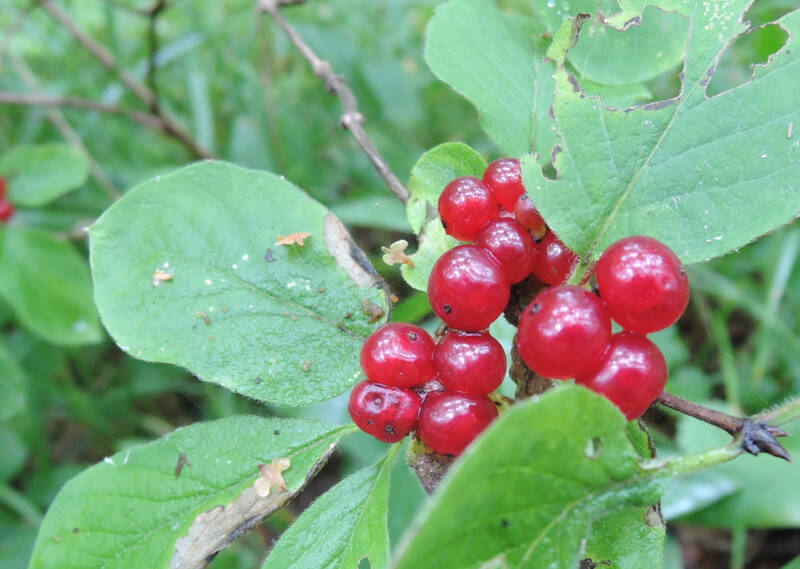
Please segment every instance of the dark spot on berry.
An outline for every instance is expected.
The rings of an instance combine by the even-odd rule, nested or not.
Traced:
[[[541,305],[538,303],[534,303],[531,307],[530,311],[533,315],[534,314],[538,313],[541,309]]]
[[[370,419],[367,419],[366,423],[369,425],[372,425],[373,423],[374,422]]]
[[[418,335],[414,332],[409,332],[408,335],[409,340],[414,341],[415,341],[418,339]]]
[[[395,430],[393,426],[391,425],[387,425],[384,427],[384,431],[389,435],[393,435],[395,434]]]
[[[509,521],[508,519],[504,518],[500,520],[503,527],[508,527],[510,522]]]
[[[534,242],[538,244],[539,243],[541,243],[544,239],[544,237],[535,237],[534,235]]]
[[[452,312],[452,308],[450,305],[446,304],[443,307],[444,312],[448,314],[449,314]]]
[[[277,430],[274,430],[273,434],[276,436],[280,435],[280,430],[276,429]]]
[[[601,297],[599,286],[596,284],[592,286],[592,291],[596,296]]]

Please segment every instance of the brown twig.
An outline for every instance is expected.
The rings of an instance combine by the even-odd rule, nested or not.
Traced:
[[[120,68],[113,54],[102,45],[83,32],[71,18],[68,14],[50,0],[38,0],[51,17],[52,17],[72,34],[75,39],[105,67],[116,74],[125,86],[129,88],[149,109],[158,111],[157,116],[163,121],[164,127],[163,131],[180,142],[195,156],[199,158],[214,158],[213,153],[203,147],[168,113],[162,109],[155,109],[156,103],[156,97],[150,89],[126,71]]]
[[[364,128],[365,117],[359,111],[356,97],[345,81],[344,77],[335,73],[330,63],[317,55],[305,42],[299,34],[280,13],[281,6],[302,3],[302,0],[259,0],[258,6],[260,11],[269,13],[310,65],[315,74],[323,80],[328,91],[335,94],[340,100],[342,111],[340,122],[355,138],[377,172],[404,205],[409,200],[409,193],[388,165],[367,134]]]
[[[166,128],[161,118],[155,115],[138,111],[125,109],[117,105],[108,104],[82,98],[65,96],[58,97],[40,93],[17,93],[0,91],[0,104],[29,106],[64,107],[90,110],[118,116],[123,116],[145,126],[165,132]]]
[[[789,436],[787,432],[777,427],[760,422],[756,422],[747,417],[742,418],[729,415],[687,400],[663,391],[656,400],[660,404],[684,414],[698,419],[721,429],[736,437],[740,437],[743,450],[754,455],[764,452],[791,462],[791,457],[784,447],[776,441],[777,437]]]

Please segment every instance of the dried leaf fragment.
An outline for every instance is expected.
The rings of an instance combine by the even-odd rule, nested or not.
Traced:
[[[381,246],[381,250],[385,253],[382,258],[384,263],[391,266],[400,263],[405,264],[411,268],[414,264],[413,260],[404,252],[408,245],[407,241],[401,239],[391,244],[389,248]]]
[[[257,494],[263,498],[269,496],[273,488],[282,491],[287,491],[287,486],[281,473],[290,467],[290,458],[281,457],[274,459],[269,465],[259,464],[259,471],[260,477],[255,481],[254,486]]]
[[[303,247],[304,243],[304,239],[305,239],[311,236],[311,233],[303,232],[298,232],[285,236],[279,235],[277,236],[278,240],[275,244],[276,246],[281,245],[290,245],[297,244]]]
[[[166,281],[170,281],[173,279],[173,275],[161,269],[157,269],[153,274],[152,279],[152,285],[156,287],[160,286],[162,282]]]

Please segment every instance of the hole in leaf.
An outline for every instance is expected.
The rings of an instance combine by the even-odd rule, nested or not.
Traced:
[[[602,451],[602,437],[592,437],[587,443],[584,449],[584,453],[588,458],[593,459],[597,459]]]
[[[549,162],[542,167],[542,174],[547,178],[553,180],[557,180],[557,172],[552,162]]]
[[[755,0],[743,17],[743,21],[749,22],[751,27],[756,28],[777,20],[797,8],[796,3],[789,0],[780,1],[770,0]]]
[[[785,46],[788,40],[788,32],[776,24],[768,24],[741,35],[722,52],[712,78],[706,89],[706,95],[710,97],[735,88],[752,80],[753,66],[766,64],[771,56]]]

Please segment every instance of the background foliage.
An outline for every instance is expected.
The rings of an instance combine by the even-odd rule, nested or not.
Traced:
[[[342,397],[300,410],[258,403],[192,377],[177,367],[144,363],[125,354],[102,332],[91,298],[84,229],[112,204],[116,193],[176,169],[195,158],[173,139],[125,118],[79,109],[53,109],[0,105],[0,175],[23,163],[31,165],[25,172],[59,172],[54,180],[15,183],[10,194],[20,207],[13,228],[0,237],[0,569],[26,566],[44,511],[64,483],[87,466],[200,420],[225,419],[237,414],[319,418],[336,424],[347,421]],[[397,270],[381,263],[379,246],[413,235],[425,216],[410,216],[384,186],[350,136],[338,126],[339,107],[269,18],[257,18],[253,3],[235,0],[219,3],[169,2],[156,22],[157,45],[150,45],[146,0],[59,2],[81,28],[108,48],[123,69],[158,91],[160,104],[178,118],[205,149],[240,166],[277,172],[341,217],[400,299],[391,317],[433,326],[426,298],[404,285]],[[523,42],[531,14],[541,15],[536,33],[555,35],[561,21],[557,3],[504,1],[498,4],[517,18],[493,14],[478,19],[483,26],[500,26],[509,45],[454,45],[454,38],[442,38],[457,57],[436,63],[429,54],[438,37],[434,26],[428,34],[428,68],[423,57],[424,31],[438,2],[395,0],[379,4],[345,0],[292,7],[290,18],[309,43],[349,79],[376,145],[423,204],[451,155],[480,169],[482,159],[460,145],[440,149],[437,168],[412,168],[424,152],[444,142],[464,141],[488,161],[505,153],[523,154],[531,143],[503,133],[524,131],[489,107],[498,100],[496,93],[470,96],[475,108],[435,75],[467,94],[471,87],[445,75],[458,72],[458,58],[477,64],[476,49],[485,55],[488,70],[497,66],[491,58],[503,49],[543,50],[546,42]],[[678,328],[657,335],[671,367],[670,392],[754,413],[800,391],[800,271],[796,271],[800,236],[794,223],[732,255],[692,268],[693,304]],[[771,461],[744,461],[707,476],[688,477],[674,493],[684,498],[680,504],[665,500],[665,511],[678,520],[667,537],[667,550],[697,551],[697,526],[723,527],[732,538],[730,552],[702,547],[702,563],[723,558],[734,567],[743,567],[747,528],[796,528],[800,499],[795,470],[778,471]],[[20,0],[0,2],[0,84],[2,92],[37,92],[83,98],[145,111],[115,75],[102,67],[40,6]],[[350,488],[334,487],[367,507],[374,492],[389,492],[388,539],[395,545],[422,503],[422,492],[401,460],[378,462],[386,447],[360,434],[343,439],[340,452],[308,492],[313,496],[351,472]],[[565,64],[587,75],[583,88],[615,106],[671,97],[679,90],[677,42],[666,42],[658,62],[642,60],[624,68],[603,68],[580,41]],[[787,39],[777,26],[765,26],[737,39],[726,51],[706,91],[719,94],[749,80],[751,63],[765,62]],[[266,525],[221,554],[212,564],[215,569],[259,566],[265,548],[308,502],[302,498],[274,514]],[[665,452],[699,451],[705,438],[695,423],[659,415],[653,436]],[[754,28],[797,6],[792,0],[760,0],[748,11]],[[752,508],[765,473],[784,479],[771,502],[783,508]],[[659,24],[675,38],[687,33],[679,20],[665,18]],[[541,147],[556,143],[551,131],[529,127]],[[405,277],[417,288],[424,288],[424,273]],[[494,85],[514,102],[514,85]],[[546,120],[546,108],[530,113],[531,120]],[[750,533],[769,544],[775,533]],[[406,551],[423,551],[425,535]],[[51,146],[65,141],[65,133],[72,133],[67,150]],[[549,72],[538,70],[546,91]],[[143,237],[133,233],[130,248]],[[65,161],[62,150],[76,155]]]

